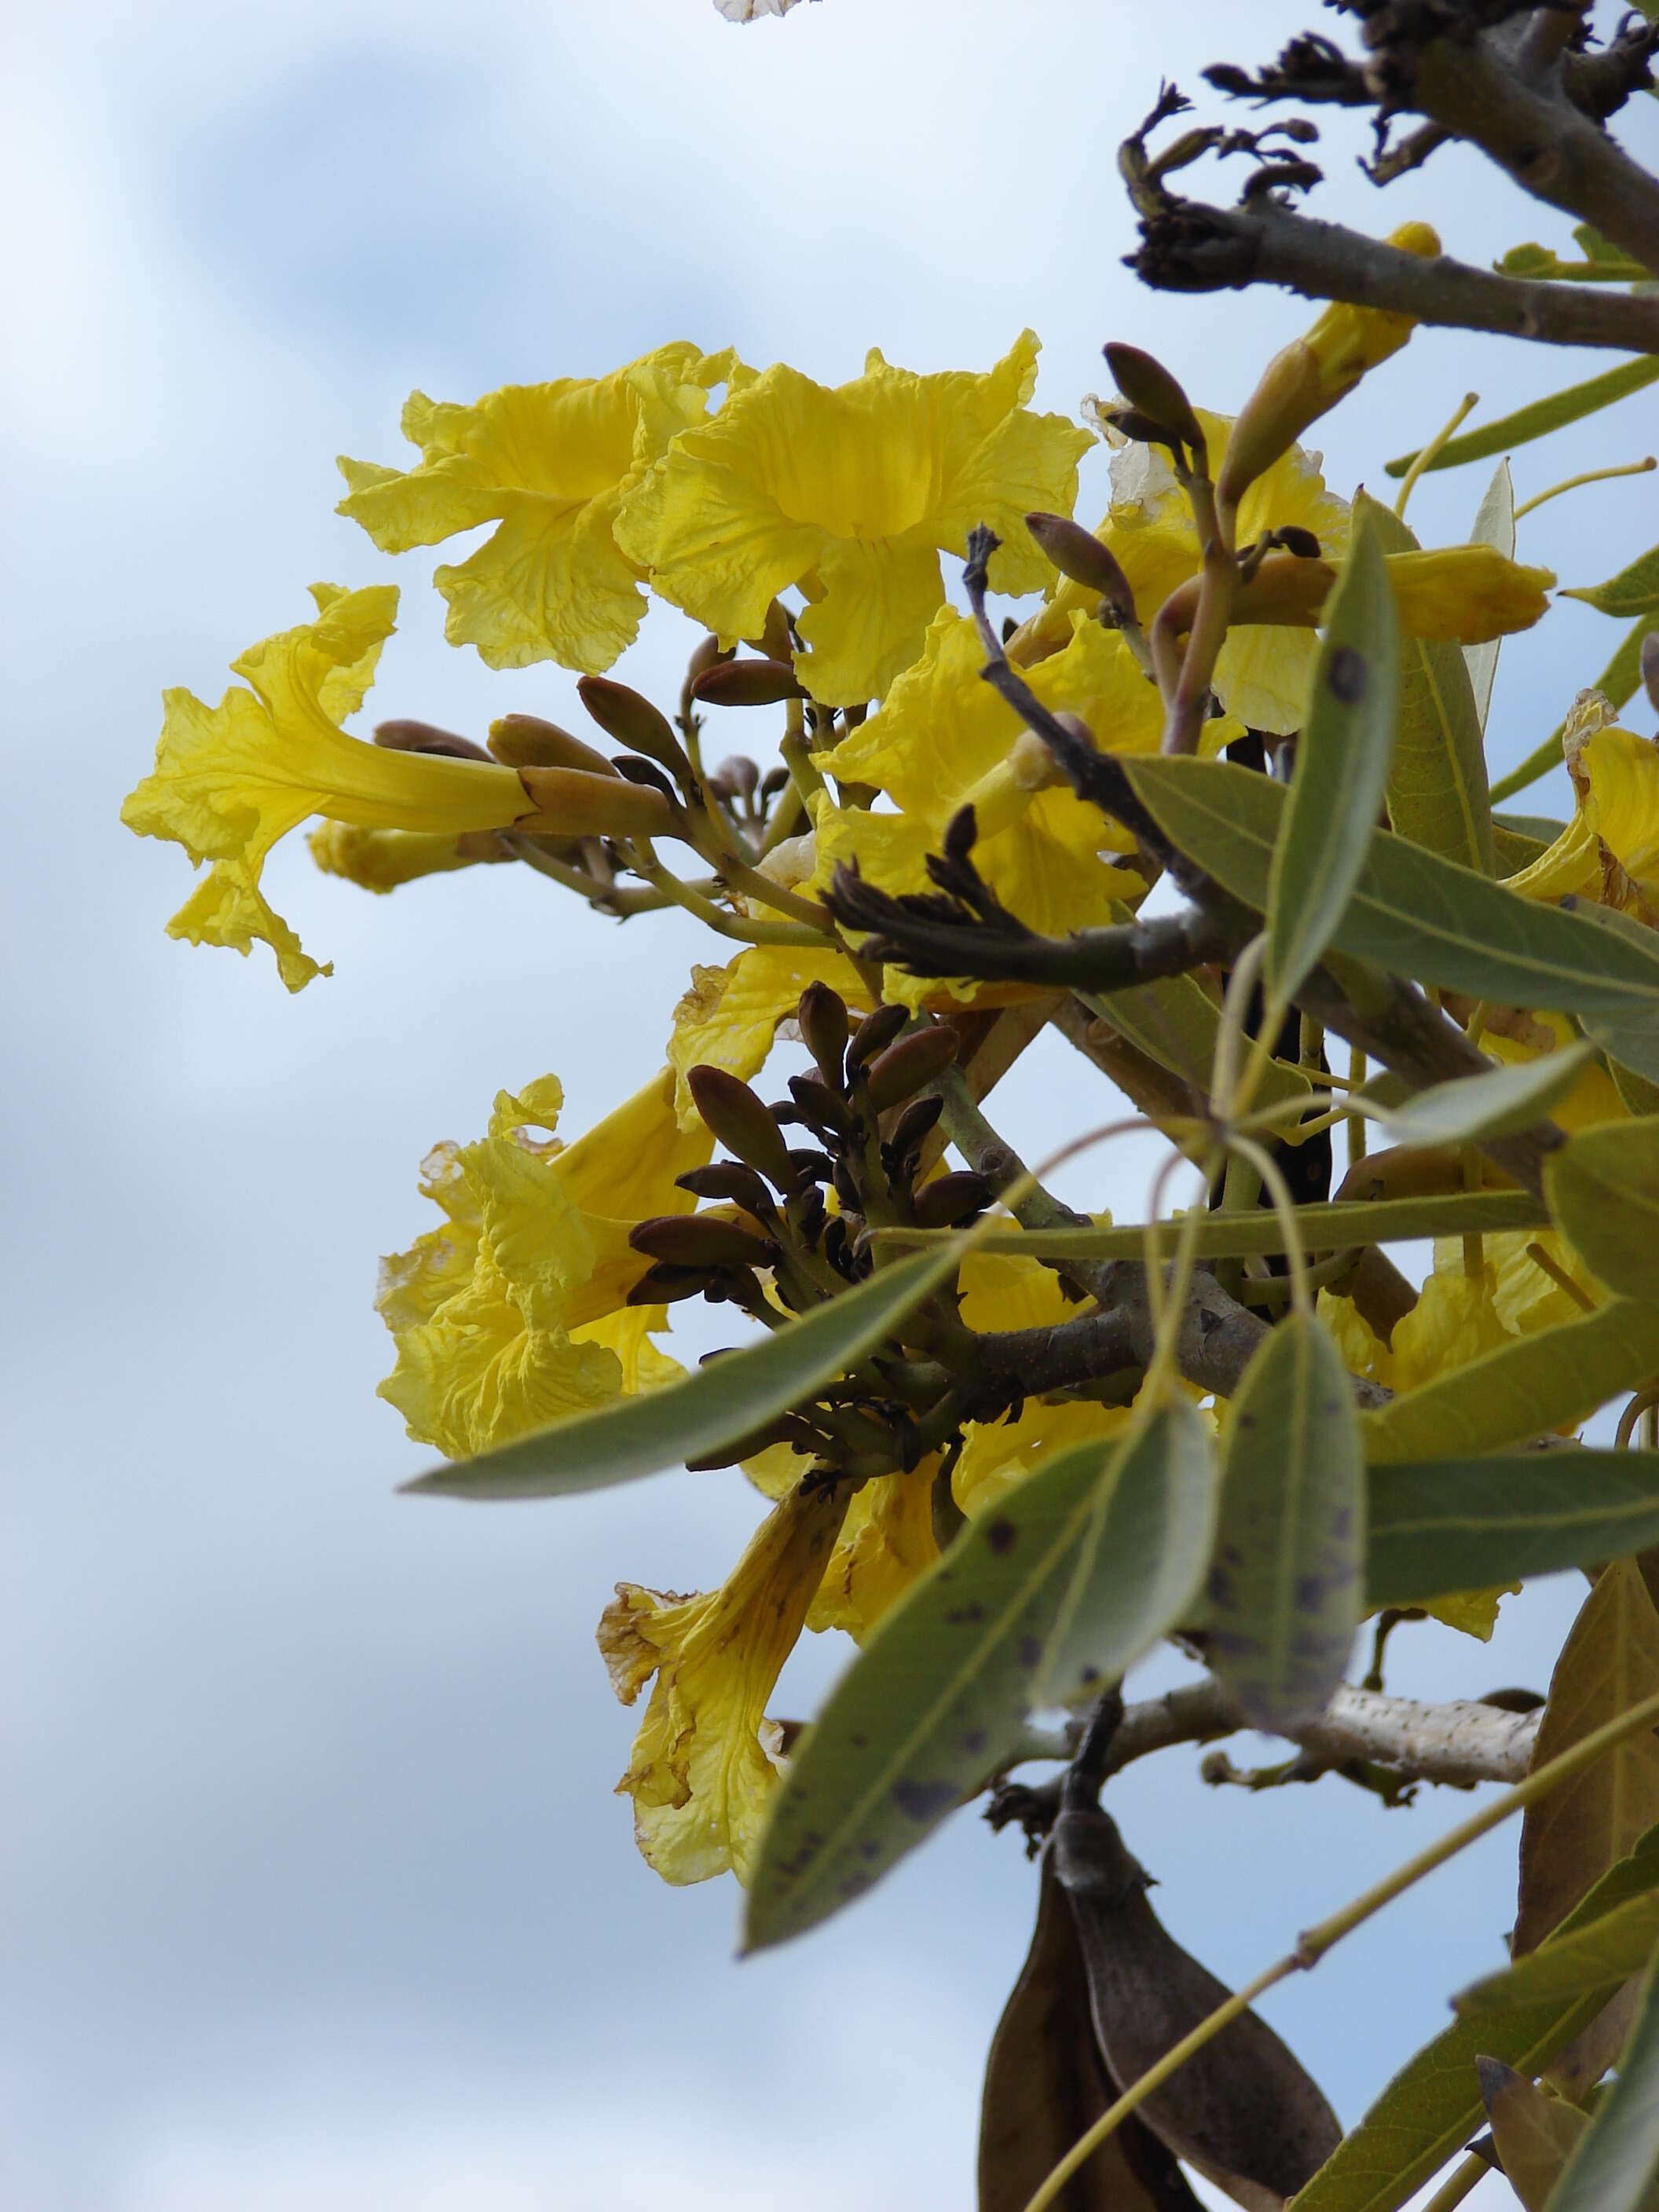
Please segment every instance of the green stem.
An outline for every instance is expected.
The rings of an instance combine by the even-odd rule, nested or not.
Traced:
[[[1485,2160],[1475,2154],[1470,2154],[1437,2193],[1422,2209],[1422,2212],[1450,2212],[1467,2199],[1481,2180],[1492,2171]]]
[[[639,872],[662,894],[664,901],[681,908],[723,937],[749,945],[822,945],[825,933],[800,923],[744,918],[732,915],[687,885],[653,856],[647,860],[642,849]]]

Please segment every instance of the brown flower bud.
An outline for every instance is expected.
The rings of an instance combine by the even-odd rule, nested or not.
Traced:
[[[763,1179],[749,1165],[735,1161],[712,1162],[686,1171],[676,1178],[676,1186],[702,1198],[732,1202],[763,1219],[775,1212],[771,1195]]]
[[[1128,343],[1109,341],[1103,349],[1118,389],[1133,407],[1164,427],[1188,447],[1202,452],[1205,447],[1204,434],[1183,388],[1168,370],[1151,355]]]
[[[1119,563],[1100,538],[1072,519],[1040,511],[1026,514],[1026,525],[1042,554],[1066,576],[1100,593],[1121,619],[1138,620],[1133,590]]]
[[[939,1119],[943,1110],[943,1101],[935,1095],[915,1100],[904,1109],[892,1131],[889,1149],[895,1162],[902,1162],[906,1156],[921,1146]]]
[[[611,775],[616,772],[608,758],[556,724],[530,714],[511,714],[493,722],[489,730],[489,749],[496,759],[512,768],[540,767],[577,769],[590,774]]]
[[[839,1089],[842,1081],[843,1061],[848,1038],[848,1017],[845,1003],[830,987],[817,980],[804,991],[799,1003],[797,1017],[801,1035],[826,1081],[833,1088]]]
[[[900,1034],[910,1018],[908,1010],[898,1005],[884,1005],[862,1019],[854,1034],[845,1055],[848,1076],[883,1050]]]
[[[957,1031],[948,1024],[941,1024],[912,1033],[889,1047],[868,1066],[867,1079],[872,1105],[879,1112],[906,1100],[954,1062],[958,1045]]]
[[[763,1174],[779,1191],[787,1192],[796,1179],[784,1137],[771,1113],[748,1085],[725,1070],[703,1063],[689,1070],[686,1080],[701,1119],[728,1152]]]
[[[769,659],[734,659],[712,666],[696,678],[691,687],[692,695],[699,702],[717,707],[748,707],[773,705],[787,699],[805,696],[790,661]]]
[[[845,1143],[853,1140],[857,1130],[857,1118],[840,1095],[815,1077],[797,1075],[789,1078],[789,1089],[798,1111],[811,1128]]]
[[[658,762],[678,779],[689,774],[689,765],[666,717],[649,701],[630,687],[607,678],[590,675],[579,679],[577,690],[588,713],[608,735],[629,749]]]
[[[703,1267],[686,1267],[661,1264],[653,1267],[629,1291],[624,1303],[630,1307],[671,1304],[705,1295],[722,1280],[720,1270]]]
[[[379,747],[422,754],[449,757],[488,763],[491,756],[471,739],[418,720],[394,718],[374,726],[374,742]]]
[[[574,769],[527,766],[519,769],[519,778],[538,811],[520,823],[520,829],[568,837],[588,836],[674,836],[681,818],[675,806],[659,791],[629,781],[611,773],[601,775]]]
[[[640,1222],[629,1231],[629,1246],[654,1260],[681,1267],[720,1269],[732,1266],[767,1267],[775,1256],[775,1247],[729,1218],[712,1213],[667,1214]]]
[[[918,1225],[926,1229],[953,1228],[969,1220],[990,1204],[994,1193],[981,1176],[969,1171],[952,1171],[937,1177],[915,1191],[913,1208]]]

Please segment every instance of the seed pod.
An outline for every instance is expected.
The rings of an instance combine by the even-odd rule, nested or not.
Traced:
[[[551,722],[530,714],[510,714],[490,724],[489,749],[498,761],[513,768],[539,767],[577,769],[590,774],[614,775],[616,771],[607,757]]]
[[[763,1219],[775,1212],[772,1197],[763,1178],[750,1167],[736,1161],[713,1162],[686,1171],[676,1178],[676,1185],[698,1197],[734,1203]]]
[[[828,1085],[839,1091],[842,1084],[844,1060],[848,1036],[848,1017],[845,1002],[829,985],[815,981],[802,994],[796,1013],[801,1035]]]
[[[900,1038],[869,1065],[867,1077],[871,1103],[878,1113],[911,1097],[954,1062],[960,1041],[955,1029],[942,1023]]]
[[[1055,1875],[1070,1899],[1087,1978],[1097,2038],[1108,2070],[1119,2083],[1133,2082],[1232,1994],[1167,1934],[1146,1900],[1147,1873],[1127,1850],[1113,1820],[1091,1806],[1063,1808],[1050,1839]],[[1204,2046],[1139,2106],[1140,2118],[1170,2150],[1251,2211],[1289,2202],[1334,2149],[1342,2132],[1323,2095],[1285,2045],[1253,2012],[1245,2011]]]
[[[1071,518],[1036,511],[1025,516],[1027,526],[1044,556],[1065,575],[1098,592],[1120,616],[1136,620],[1136,607],[1132,586],[1116,559],[1097,537]]]
[[[629,749],[659,763],[678,778],[689,774],[689,765],[667,720],[653,704],[627,685],[601,676],[585,676],[578,680],[578,692],[588,713],[606,733]]]
[[[1042,1864],[1036,1923],[1028,1956],[993,2038],[982,2092],[978,2150],[978,2212],[1021,2212],[1050,2171],[1120,2093],[1100,2057],[1090,2016],[1088,1988],[1071,1910],[1045,1851]],[[1087,2160],[1058,2199],[1061,2212],[1199,2212],[1199,2204],[1170,2153],[1133,2114]]]
[[[775,1246],[725,1216],[699,1213],[655,1216],[635,1224],[628,1238],[631,1248],[653,1259],[680,1267],[720,1269],[730,1267],[767,1267],[776,1256]]]
[[[927,1229],[953,1228],[970,1219],[990,1203],[994,1194],[983,1178],[969,1171],[953,1171],[936,1177],[915,1193],[914,1209],[918,1225]]]
[[[521,821],[520,828],[559,836],[673,836],[682,818],[674,805],[658,790],[634,784],[611,772],[602,776],[574,769],[529,767],[519,769],[518,775],[536,811],[536,817]]]
[[[394,718],[374,726],[374,742],[379,747],[422,754],[455,757],[489,763],[492,756],[472,740],[418,720]]]
[[[701,703],[720,708],[765,707],[805,696],[790,661],[769,659],[736,659],[715,665],[702,673],[691,685],[692,696]]]
[[[884,1005],[863,1018],[854,1033],[845,1057],[848,1076],[882,1051],[901,1033],[910,1018],[907,1009],[898,1005]]]
[[[1109,341],[1103,349],[1120,392],[1134,408],[1164,426],[1188,447],[1201,450],[1205,444],[1204,434],[1185,392],[1171,374],[1153,356],[1132,344]]]
[[[686,1080],[700,1116],[728,1152],[763,1174],[780,1192],[787,1192],[796,1179],[787,1148],[775,1119],[750,1086],[728,1072],[704,1063],[690,1069]]]
[[[858,1127],[857,1117],[839,1095],[816,1078],[799,1075],[789,1078],[789,1088],[797,1108],[810,1127],[844,1143],[853,1140]]]

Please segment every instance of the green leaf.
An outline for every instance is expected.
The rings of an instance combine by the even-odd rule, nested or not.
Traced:
[[[1449,1592],[1488,1588],[1628,1554],[1659,1540],[1659,1453],[1564,1449],[1372,1467],[1368,1481],[1367,1608],[1418,1605]]]
[[[1549,2200],[1551,2212],[1645,2212],[1659,2169],[1659,1954],[1656,1954],[1642,1981],[1633,2027],[1620,2057],[1617,2076],[1595,2112]]]
[[[1547,2096],[1522,2075],[1496,2060],[1484,2056],[1477,2063],[1477,2071],[1502,2171],[1526,2212],[1545,2212],[1548,2197],[1569,2156],[1589,2124],[1588,2115],[1559,2097]]]
[[[1583,1068],[1594,1058],[1594,1048],[1581,1040],[1530,1060],[1496,1066],[1488,1073],[1447,1081],[1415,1094],[1401,1106],[1382,1109],[1379,1117],[1397,1142],[1416,1147],[1454,1146],[1515,1132],[1544,1118],[1574,1087]]]
[[[1644,1966],[1659,1935],[1659,1888],[1630,1899],[1571,1935],[1555,1935],[1508,1968],[1476,1982],[1454,1997],[1455,2008],[1462,2015],[1503,2011],[1527,2004],[1612,1990]]]
[[[1330,941],[1364,861],[1389,779],[1400,695],[1400,625],[1375,518],[1364,514],[1358,521],[1346,561],[1325,605],[1325,627],[1300,738],[1289,801],[1271,863],[1267,906],[1268,986],[1286,1004]]]
[[[1219,1519],[1206,1591],[1206,1661],[1255,1727],[1279,1734],[1321,1711],[1343,1676],[1360,1616],[1364,1553],[1365,1465],[1351,1380],[1331,1334],[1316,1317],[1291,1311],[1267,1336],[1250,1361],[1232,1403],[1223,1465]]]
[[[1013,1748],[1028,1711],[1115,1679],[1189,1610],[1202,1579],[1214,1523],[1216,1482],[1209,1439],[1198,1413],[1178,1400],[1122,1438],[1094,1440],[1056,1455],[968,1529],[884,1616],[801,1741],[774,1802],[748,1900],[744,1948],[761,1948],[804,1931],[863,1893],[938,1825]]]
[[[1597,411],[1659,380],[1659,357],[1643,356],[1530,404],[1448,443],[1427,465],[1425,474],[1503,453]],[[1392,477],[1403,477],[1417,458],[1414,453],[1388,462],[1387,473]]]
[[[1640,682],[1640,652],[1645,637],[1659,628],[1659,610],[1638,617],[1592,688],[1601,691],[1615,708],[1624,706],[1634,695]],[[1512,796],[1563,764],[1562,740],[1565,727],[1565,719],[1518,766],[1501,778],[1492,792],[1494,801]]]
[[[1500,460],[1480,505],[1471,534],[1471,542],[1490,545],[1505,558],[1514,559],[1516,544],[1513,483],[1508,458]],[[1483,734],[1488,721],[1491,696],[1502,641],[1501,637],[1462,649],[1469,677],[1479,728]],[[1487,777],[1482,749],[1481,782],[1484,787]]]
[[[1494,873],[1495,860],[1482,733],[1483,718],[1463,648],[1455,642],[1401,636],[1397,732],[1385,788],[1389,820],[1396,834],[1487,875]],[[1418,550],[1418,540],[1404,521],[1361,492],[1355,503],[1376,529],[1385,553]],[[1471,651],[1491,653],[1495,667],[1496,642]]]
[[[517,1499],[561,1495],[624,1482],[707,1454],[763,1426],[859,1362],[891,1334],[928,1291],[951,1273],[961,1258],[962,1243],[956,1241],[890,1267],[758,1342],[719,1358],[685,1379],[617,1401],[463,1462],[438,1468],[401,1486],[407,1492],[479,1500]]]
[[[1430,983],[1503,1004],[1588,1015],[1602,1011],[1642,1016],[1659,1036],[1659,932],[1649,947],[1577,912],[1531,903],[1490,879],[1380,830],[1332,939],[1340,951]],[[1229,763],[1188,758],[1121,756],[1121,763],[1135,792],[1178,848],[1242,902],[1265,912],[1269,869],[1286,795],[1271,778]]]
[[[1291,2212],[1396,2212],[1480,2128],[1484,2111],[1475,2066],[1476,2056],[1489,2054],[1528,2075],[1537,2073],[1595,2016],[1603,2000],[1599,1993],[1577,1998],[1544,2001],[1499,2014],[1456,2020],[1407,2063],[1312,2181],[1294,2199]],[[1659,1887],[1659,1830],[1653,1830],[1599,1882],[1566,1923],[1562,1934],[1576,1930],[1628,1899]]]
[[[1659,1304],[1642,1299],[1617,1299],[1592,1314],[1520,1337],[1406,1392],[1364,1417],[1367,1456],[1376,1465],[1442,1457],[1451,1451],[1472,1455],[1499,1449],[1587,1419],[1617,1391],[1638,1385],[1659,1370]]]
[[[1495,832],[1504,833],[1545,850],[1562,835],[1566,826],[1564,822],[1548,817],[1503,812],[1493,817]]]
[[[1659,546],[1649,550],[1607,581],[1596,586],[1564,588],[1559,596],[1580,599],[1607,615],[1626,617],[1659,611]]]
[[[1601,1124],[1580,1132],[1545,1163],[1546,1194],[1558,1224],[1585,1261],[1609,1288],[1638,1298],[1659,1300],[1659,1117]]]

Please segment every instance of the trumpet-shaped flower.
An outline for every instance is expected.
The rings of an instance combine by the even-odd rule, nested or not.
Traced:
[[[636,635],[646,603],[639,583],[643,571],[620,550],[612,532],[623,500],[676,434],[706,414],[709,389],[739,374],[730,351],[706,356],[693,344],[676,342],[598,379],[568,378],[537,386],[507,386],[468,406],[434,402],[417,390],[404,408],[404,435],[421,450],[421,461],[408,471],[340,458],[349,492],[337,510],[361,523],[380,550],[393,553],[434,544],[489,520],[499,526],[465,562],[437,568],[434,580],[449,604],[445,633],[453,644],[473,643],[489,666],[514,669],[550,659],[590,674],[607,669]]]
[[[1581,694],[1569,719],[1564,743],[1577,800],[1575,816],[1552,845],[1525,869],[1508,879],[1509,887],[1528,896],[1553,901],[1571,894],[1586,896],[1652,921],[1659,915],[1659,745],[1613,723],[1611,709],[1600,693]]]
[[[1145,889],[1134,868],[1101,864],[1102,852],[1133,853],[1132,837],[1061,785],[1042,743],[1025,732],[1014,711],[979,678],[984,655],[973,622],[947,608],[934,617],[921,659],[896,681],[878,712],[823,758],[840,780],[878,786],[896,804],[898,813],[821,806],[816,817],[819,881],[839,862],[854,863],[878,888],[899,894],[928,890],[926,855],[940,849],[946,823],[961,806],[974,805],[978,834],[974,863],[1004,904],[1036,930],[1055,934],[1109,919],[1111,904]],[[1156,750],[1162,723],[1161,704],[1119,636],[1079,614],[1067,645],[1031,671],[1031,686],[1047,706],[1079,714],[1103,747],[1131,752]],[[890,992],[915,1005],[929,987],[906,975],[894,974]]]
[[[259,890],[264,860],[276,841],[313,814],[369,830],[402,830],[454,836],[505,826],[535,811],[516,775],[495,764],[382,749],[345,733],[338,725],[362,704],[395,616],[398,593],[387,586],[349,592],[322,584],[313,587],[319,619],[268,638],[231,664],[248,688],[234,687],[211,708],[182,689],[168,690],[155,769],[126,797],[121,819],[138,834],[177,841],[210,874],[168,926],[169,935],[248,951],[256,938],[271,944],[284,984],[295,991],[321,971]]]
[[[410,1435],[455,1457],[465,1457],[679,1371],[646,1340],[666,1323],[663,1308],[629,1308],[625,1301],[650,1264],[628,1243],[637,1219],[691,1208],[693,1199],[675,1188],[675,1176],[711,1157],[708,1131],[680,1132],[673,1117],[673,1077],[667,1068],[570,1147],[528,1133],[556,1127],[562,1096],[554,1078],[498,1097],[488,1135],[471,1146],[440,1145],[423,1164],[422,1189],[445,1213],[445,1223],[383,1263],[377,1305],[398,1343],[398,1363],[379,1392],[404,1413]]]
[[[1096,533],[1115,556],[1132,586],[1141,622],[1149,625],[1166,597],[1199,572],[1201,551],[1190,510],[1166,458],[1150,445],[1121,446],[1110,461],[1113,500]],[[1250,727],[1279,734],[1301,726],[1318,647],[1310,630],[1257,624],[1235,626],[1223,645],[1215,672],[1214,694],[1228,711]],[[1340,556],[1349,531],[1349,506],[1325,488],[1318,455],[1293,446],[1249,485],[1240,507],[1237,538],[1241,548],[1277,526],[1296,526],[1312,533],[1327,559]],[[1073,614],[1092,608],[1095,595],[1071,579],[1060,579],[1046,606],[1024,625],[1010,645],[1011,657],[1028,666],[1066,646]],[[1214,454],[1224,447],[1231,420],[1200,410],[1197,416]]]
[[[747,1882],[778,1771],[764,1708],[801,1628],[846,1510],[845,1491],[798,1488],[770,1512],[720,1590],[683,1598],[622,1583],[599,1624],[598,1639],[617,1695],[630,1705],[654,1674],[656,1680],[618,1792],[633,1799],[636,1843],[647,1863],[671,1884],[691,1884],[730,1869]]]
[[[1012,592],[1036,588],[1048,573],[1022,519],[1032,508],[1071,510],[1087,434],[1055,416],[1030,413],[1038,341],[1027,331],[989,374],[917,374],[893,368],[872,349],[862,376],[832,390],[779,363],[732,394],[715,418],[683,432],[623,502],[616,537],[623,551],[650,572],[653,588],[730,641],[760,635],[772,598],[797,584],[811,603],[799,624],[810,651],[797,660],[801,679],[818,701],[844,706],[878,696],[920,651],[927,627],[944,598],[939,550],[963,554],[969,529],[987,523],[1004,542],[990,567],[993,586]]]
[[[459,836],[446,832],[368,829],[326,820],[311,832],[306,842],[320,872],[343,878],[381,895],[419,878],[509,858],[489,833],[467,833]]]
[[[829,948],[763,945],[747,949],[724,968],[694,963],[690,988],[677,1005],[666,1055],[678,1079],[678,1109],[681,1129],[702,1128],[685,1079],[688,1070],[700,1064],[711,1064],[747,1080],[758,1073],[769,1055],[779,1025],[794,1014],[802,992],[814,981],[824,981],[856,1011],[868,1011],[872,1002],[867,985],[846,955]]]

